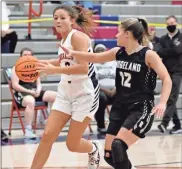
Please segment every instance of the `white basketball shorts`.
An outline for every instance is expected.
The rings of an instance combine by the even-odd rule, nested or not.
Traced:
[[[99,85],[96,79],[95,80],[91,80],[90,78],[80,80],[76,81],[63,81],[65,80],[60,81],[59,85],[58,86],[58,91],[57,96],[51,110],[55,110],[71,115],[73,120],[81,122],[87,117],[93,118],[98,108],[99,104],[99,89],[100,91]]]

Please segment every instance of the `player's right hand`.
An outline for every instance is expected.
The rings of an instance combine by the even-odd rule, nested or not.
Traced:
[[[166,108],[166,104],[164,103],[159,103],[159,104],[155,106],[152,110],[152,113],[156,114],[157,119],[158,118],[162,118],[164,115]]]

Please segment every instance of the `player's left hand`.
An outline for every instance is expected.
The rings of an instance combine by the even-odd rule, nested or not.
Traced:
[[[66,56],[66,58],[74,59],[73,58],[72,52],[73,50],[66,48],[58,44],[61,49],[65,52]]]
[[[55,66],[49,63],[50,62],[41,63],[43,62],[39,62],[36,64],[37,72],[38,72],[46,74],[54,74],[55,72]]]
[[[152,113],[156,114],[157,119],[158,118],[162,118],[164,115],[166,108],[166,104],[164,103],[159,103],[159,104],[155,106],[152,110]]]

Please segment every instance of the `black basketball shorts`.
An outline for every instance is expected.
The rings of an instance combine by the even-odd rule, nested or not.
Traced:
[[[152,100],[148,101],[146,100],[140,102],[130,103],[117,105],[113,105],[111,109],[110,116],[109,118],[110,122],[108,127],[107,134],[116,135],[117,135],[121,127],[131,130],[132,128],[132,132],[137,136],[141,138],[144,138],[146,133],[151,129],[154,118],[154,114],[151,112],[153,107],[154,107],[154,101]]]
[[[29,93],[21,92],[17,92],[17,90],[14,94],[14,97],[17,104],[19,108],[23,108],[24,106],[22,104],[23,98],[28,95],[31,95]],[[40,93],[41,94],[37,97],[35,99],[36,102],[40,102],[43,101],[43,97],[45,92],[43,89]]]

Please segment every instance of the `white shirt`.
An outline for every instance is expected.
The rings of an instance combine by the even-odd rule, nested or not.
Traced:
[[[102,88],[113,89],[115,87],[115,83],[116,69],[116,61],[110,61],[112,62],[108,62],[101,64],[95,64],[96,70],[96,76],[98,80],[101,87],[101,88],[104,87]]]
[[[2,22],[8,22],[9,20],[10,11],[7,6],[6,3],[7,2],[2,1]],[[2,30],[6,31],[7,30],[9,29],[9,24],[2,24]]]

